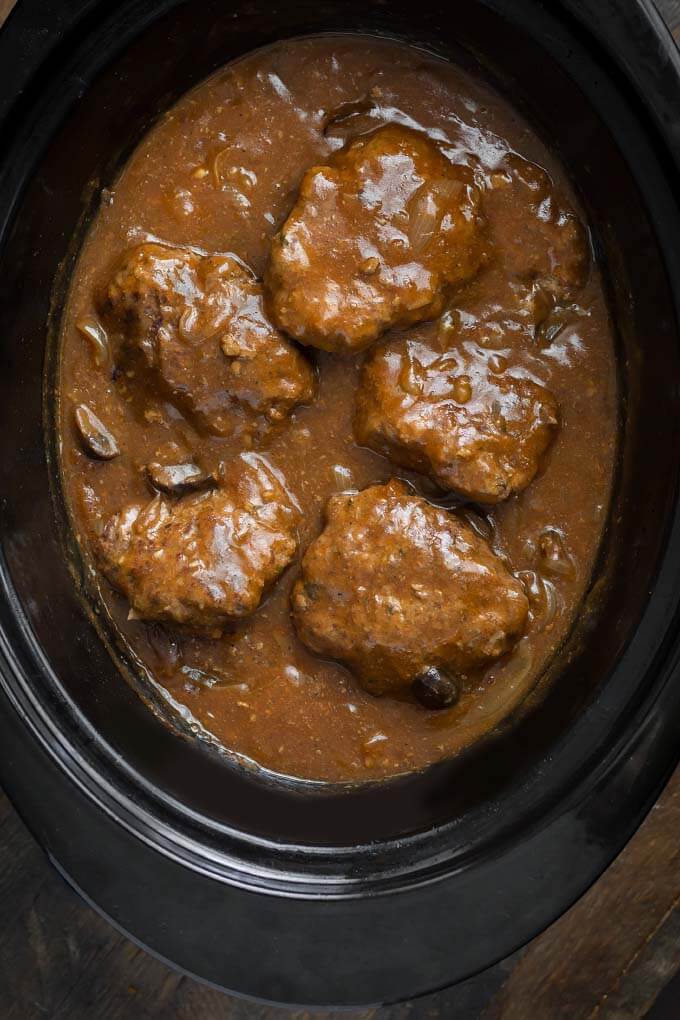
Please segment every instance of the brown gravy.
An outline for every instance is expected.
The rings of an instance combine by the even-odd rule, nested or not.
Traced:
[[[346,140],[342,126],[324,135],[328,113],[377,88],[380,99],[367,126],[362,112],[345,122],[356,131],[392,121],[427,131],[450,157],[488,178],[509,151],[545,167],[558,193],[579,212],[563,170],[513,108],[488,88],[451,65],[405,45],[358,36],[295,39],[255,53],[218,72],[179,101],[144,138],[102,204],[79,258],[64,319],[61,376],[62,478],[78,538],[86,554],[101,522],[129,501],[150,499],[143,466],[172,454],[195,457],[208,470],[239,453],[228,439],[199,435],[186,418],[156,395],[147,393],[142,410],[133,378],[113,377],[109,366],[97,364],[92,345],[76,325],[97,316],[94,297],[124,250],[147,240],[237,255],[262,277],[271,238],[288,214],[304,171],[323,160]],[[525,696],[571,628],[589,581],[608,510],[616,437],[617,396],[612,335],[600,275],[595,265],[562,328],[545,344],[530,346],[506,329],[500,338],[481,328],[486,320],[502,321],[510,290],[501,270],[488,267],[454,299],[473,325],[483,323],[471,339],[551,390],[560,405],[561,427],[540,474],[523,492],[472,517],[514,569],[535,590],[527,632],[513,653],[485,671],[450,710],[431,712],[412,701],[366,694],[346,668],[317,658],[298,641],[290,620],[289,594],[299,570],[298,560],[286,571],[257,611],[217,641],[128,618],[128,603],[101,578],[101,598],[140,665],[190,720],[213,735],[225,749],[279,773],[325,781],[361,780],[416,769],[454,753],[488,730]],[[289,422],[260,449],[283,474],[301,505],[300,556],[320,530],[323,508],[332,493],[395,477],[405,478],[430,499],[444,499],[430,482],[355,444],[352,423],[362,354],[342,357],[314,351],[319,390],[316,401],[293,412]],[[84,403],[94,409],[115,435],[122,454],[111,461],[93,460],[82,451],[73,423],[74,407]],[[554,572],[538,571],[538,543],[547,528],[557,531],[564,556]],[[407,335],[429,337],[437,323],[411,327]]]

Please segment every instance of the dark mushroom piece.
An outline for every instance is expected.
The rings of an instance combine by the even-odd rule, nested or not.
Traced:
[[[219,686],[225,686],[238,684],[241,679],[232,677],[224,671],[214,666],[208,671],[193,666],[183,665],[180,669],[180,673],[187,678],[188,684],[196,688],[205,688],[210,689]]]
[[[540,347],[549,347],[560,335],[566,328],[574,324],[579,313],[573,306],[568,307],[556,306],[536,325],[535,338]]]
[[[534,623],[539,625],[542,630],[551,625],[557,613],[561,600],[554,583],[533,570],[523,570],[517,572],[515,576],[523,583],[529,601]]]
[[[109,363],[111,359],[109,341],[107,332],[98,320],[92,317],[87,317],[80,320],[76,323],[76,327],[82,337],[89,343],[96,366],[101,367]]]
[[[216,486],[216,480],[213,474],[205,471],[195,464],[191,462],[179,464],[165,465],[158,463],[152,463],[146,466],[146,475],[153,488],[166,494],[179,496],[187,493],[209,488]]]
[[[573,578],[575,571],[575,566],[573,558],[566,548],[563,536],[558,529],[548,527],[543,530],[539,536],[538,543],[539,569],[550,576],[554,576],[562,578]]]
[[[375,107],[375,98],[368,93],[359,99],[342,103],[326,114],[323,125],[324,137],[333,132],[333,130],[349,120],[365,115],[370,114]]]
[[[75,413],[75,420],[83,449],[88,455],[101,460],[111,460],[121,453],[117,443],[112,434],[94,412],[87,405],[83,404],[77,407]]]
[[[460,694],[458,685],[454,679],[434,667],[429,667],[417,676],[413,683],[413,692],[420,703],[425,707],[431,709],[441,709],[450,707],[458,701]]]

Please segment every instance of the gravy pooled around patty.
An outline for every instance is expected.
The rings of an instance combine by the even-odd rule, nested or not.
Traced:
[[[587,232],[580,220],[559,198],[549,176],[544,169],[514,153],[508,153],[491,177],[490,184],[484,194],[483,207],[494,242],[494,258],[518,292],[518,299],[538,327],[554,306],[571,302],[583,287],[588,277],[590,255]]]
[[[590,254],[587,219],[569,176],[588,182],[587,169],[564,167],[511,102],[473,72],[403,43],[353,33],[284,40],[221,67],[161,114],[102,196],[73,273],[63,319],[58,384],[60,470],[75,539],[83,549],[85,591],[118,634],[127,662],[138,661],[141,686],[152,676],[180,730],[207,734],[234,756],[290,777],[355,783],[408,772],[459,753],[510,716],[560,654],[582,614],[608,515],[617,430],[616,359],[600,267]],[[238,489],[242,472],[253,479],[251,493]],[[355,491],[353,510],[339,493]],[[481,505],[450,509],[464,499]]]

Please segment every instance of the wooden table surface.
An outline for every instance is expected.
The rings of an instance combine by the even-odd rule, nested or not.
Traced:
[[[178,974],[124,938],[76,897],[49,865],[0,790],[0,1020],[284,1020],[340,1020],[549,1020],[680,1020],[680,767],[637,834],[598,882],[568,913],[529,945],[501,963],[453,989],[398,1006],[340,1013],[297,1011],[251,1004],[222,994]],[[658,0],[659,8],[680,42],[680,0]],[[0,0],[0,25],[13,6],[13,0]]]

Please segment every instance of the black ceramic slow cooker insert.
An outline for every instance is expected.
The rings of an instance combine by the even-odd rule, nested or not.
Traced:
[[[374,1003],[414,996],[462,979],[507,954],[550,923],[592,882],[635,830],[678,758],[680,719],[680,520],[678,508],[680,345],[680,62],[670,37],[648,0],[467,0],[466,4],[312,0],[278,6],[259,0],[21,0],[0,33],[0,529],[0,779],[30,827],[60,869],[92,903],[132,937],[186,971],[236,992],[282,1002],[322,1004]],[[281,38],[335,31],[385,34],[453,58],[511,97],[569,169],[591,222],[596,253],[604,266],[618,342],[621,390],[621,451],[612,513],[592,589],[552,681],[515,720],[465,755],[416,775],[351,789],[287,782],[245,771],[165,723],[121,677],[105,629],[92,623],[65,556],[63,510],[55,480],[54,381],[56,337],[69,274],[101,194],[153,120],[185,91],[229,60]]]

